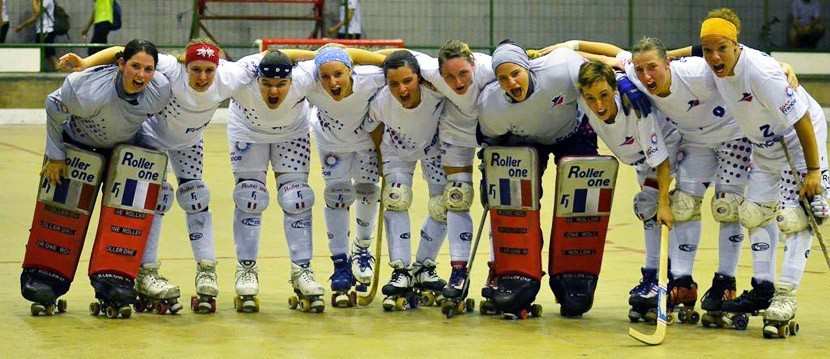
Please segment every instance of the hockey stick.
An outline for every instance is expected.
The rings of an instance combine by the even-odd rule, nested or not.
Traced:
[[[814,214],[811,209],[811,206],[806,197],[801,197],[799,193],[796,193],[806,214],[807,214],[808,222],[812,231],[818,240],[828,268],[830,268],[830,258],[822,235],[819,230],[819,226]],[[795,166],[792,160],[788,149],[782,137],[781,143],[789,166],[796,184],[799,190],[802,186],[802,181],[800,175]]]
[[[459,300],[463,300],[467,297],[469,293],[470,281],[470,275],[477,250],[483,231],[485,222],[489,211],[485,205],[480,221],[477,231],[475,241],[474,239],[469,257],[467,267],[467,280],[465,281],[463,290]]]
[[[629,336],[643,343],[650,345],[658,345],[662,343],[666,335],[667,319],[666,309],[667,303],[667,282],[668,260],[668,230],[665,226],[658,224],[662,226],[661,233],[661,240],[659,262],[659,271],[658,275],[659,287],[658,296],[657,319],[656,328],[654,334],[644,334],[629,326]]]
[[[382,197],[379,203],[377,225],[376,241],[374,254],[376,259],[371,287],[368,294],[364,296],[358,296],[358,304],[362,306],[367,306],[371,304],[377,292],[380,275],[380,267],[379,265],[381,256],[384,228],[384,209]],[[386,184],[385,178],[381,177],[381,192],[382,194]]]

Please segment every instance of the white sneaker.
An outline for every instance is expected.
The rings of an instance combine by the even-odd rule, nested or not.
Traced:
[[[236,294],[240,296],[257,296],[259,291],[258,274],[258,268],[255,261],[241,261],[237,262],[237,266],[235,278],[235,286]]]
[[[293,288],[300,291],[305,296],[320,296],[324,294],[324,287],[315,280],[313,271],[310,268],[310,264],[302,266],[291,262],[291,283]]]
[[[195,285],[197,294],[202,295],[216,297],[219,293],[216,271],[216,262],[211,260],[203,260],[197,263],[197,270],[195,278]]]
[[[180,298],[180,291],[179,287],[172,284],[164,277],[160,275],[158,271],[160,266],[160,262],[142,264],[140,269],[136,277],[135,287],[139,294],[150,298],[161,299]]]
[[[360,245],[357,240],[353,243],[352,252],[352,273],[357,281],[365,285],[370,285],[373,278],[374,271],[373,271],[375,260],[368,247],[371,242],[365,241],[365,246]]]
[[[764,319],[776,321],[786,321],[792,319],[795,315],[797,309],[796,292],[792,285],[782,284],[778,284],[770,305],[764,314]]]

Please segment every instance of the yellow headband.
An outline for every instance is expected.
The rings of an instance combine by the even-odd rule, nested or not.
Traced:
[[[716,35],[724,37],[737,43],[737,36],[738,34],[736,25],[722,18],[709,18],[702,22],[700,33],[700,38],[712,35]]]

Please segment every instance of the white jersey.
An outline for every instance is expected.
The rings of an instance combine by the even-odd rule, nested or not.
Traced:
[[[233,142],[264,143],[275,143],[294,139],[308,132],[308,104],[305,97],[314,85],[313,70],[303,66],[295,66],[292,71],[291,86],[285,98],[277,109],[270,110],[262,98],[258,82],[252,81],[238,90],[232,97],[229,108],[230,117],[227,129],[229,140]],[[263,56],[259,53],[241,59],[240,63],[251,71],[255,70]]]
[[[44,0],[41,2],[42,10],[40,17],[37,19],[35,31],[39,34],[46,34],[50,33],[54,31],[54,22],[55,5],[54,0]]]
[[[694,57],[687,57],[672,61],[669,65],[671,76],[670,95],[663,97],[651,94],[645,86],[637,78],[635,69],[631,59],[633,55],[629,52],[622,52],[617,56],[624,61],[626,74],[642,93],[646,94],[658,108],[676,124],[677,130],[681,132],[684,142],[706,145],[713,145],[744,137],[733,117],[725,108],[722,98],[718,93],[708,65],[702,58]]]
[[[489,83],[482,92],[478,101],[480,109],[479,123],[483,135],[487,137],[496,137],[510,133],[514,135],[526,137],[531,141],[542,144],[554,144],[568,137],[577,129],[579,122],[577,103],[578,94],[577,85],[579,67],[585,60],[570,49],[560,48],[543,57],[531,61],[531,76],[533,91],[523,102],[516,103],[502,90],[497,82]]]
[[[590,124],[596,133],[621,162],[635,166],[644,163],[651,167],[656,167],[665,160],[669,158],[669,146],[675,148],[681,137],[672,123],[660,111],[656,110],[643,119],[639,119],[634,111],[630,111],[629,115],[625,115],[622,109],[622,104],[619,93],[615,93],[615,101],[617,108],[617,114],[612,123],[607,123],[600,119],[596,115],[587,105],[582,97],[578,97],[579,107],[584,108]]]
[[[158,149],[173,150],[190,147],[202,140],[202,131],[209,123],[221,102],[229,98],[241,87],[252,82],[255,72],[246,71],[242,65],[221,60],[217,68],[213,84],[204,92],[195,91],[189,85],[186,65],[181,63],[173,56],[160,54],[156,70],[166,76],[171,83],[172,96],[169,102],[155,117],[148,119],[142,127],[143,140],[149,145]]]
[[[486,86],[496,79],[491,65],[492,61],[490,55],[474,53],[475,71],[473,75],[473,82],[463,95],[459,95],[446,83],[441,75],[437,59],[414,51],[417,57],[423,78],[432,83],[439,93],[446,97],[448,101],[445,105],[445,109],[439,122],[439,136],[442,141],[458,146],[471,147],[476,147],[475,131],[479,113],[477,102],[479,95]]]
[[[341,34],[362,34],[362,17],[360,5],[358,0],[343,0],[341,6],[339,6],[339,15],[340,21],[344,22],[344,25],[337,31]],[[345,25],[346,15],[346,7],[354,12],[347,29]]]
[[[2,22],[9,22],[8,9],[8,7],[7,0],[0,0],[0,1],[2,1],[3,8],[2,6],[2,11],[0,14],[0,18],[2,18]]]
[[[388,87],[383,87],[372,101],[370,105],[370,112],[363,127],[367,132],[371,132],[382,122],[385,126],[382,142],[382,146],[393,151],[398,158],[407,161],[413,161],[425,158],[432,150],[437,149],[438,139],[437,133],[439,117],[444,105],[443,98],[436,92],[429,89],[425,85],[420,85],[421,101],[419,105],[412,109],[405,109],[391,93]]]
[[[372,149],[373,144],[369,135],[361,126],[368,113],[370,101],[385,83],[385,79],[381,69],[374,66],[356,66],[352,72],[352,94],[338,101],[334,100],[326,91],[318,80],[307,95],[310,104],[316,107],[316,115],[311,115],[311,123],[319,147],[329,152],[349,152]],[[305,66],[314,67],[313,62],[309,61]]]
[[[745,136],[758,148],[768,148],[776,145],[775,142],[783,136],[794,136],[793,125],[809,111],[817,138],[826,138],[826,125],[821,107],[800,85],[796,90],[790,86],[785,75],[778,62],[771,57],[757,50],[742,45],[742,51],[734,69],[734,76],[719,79],[712,74],[718,89],[726,104],[728,112],[733,113]],[[824,143],[820,140],[819,145]]]
[[[161,110],[171,96],[170,84],[165,76],[156,73],[152,80],[141,93],[130,95],[123,93],[120,74],[116,65],[95,66],[84,71],[68,74],[61,88],[48,95],[46,108],[48,117],[46,154],[51,159],[61,159],[65,157],[62,133],[64,132],[75,141],[96,148],[111,148],[117,144],[130,142],[135,138],[145,120]]]

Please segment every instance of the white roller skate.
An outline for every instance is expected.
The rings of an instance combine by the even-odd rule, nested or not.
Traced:
[[[211,260],[203,260],[197,263],[197,270],[195,278],[196,295],[191,297],[191,308],[194,312],[202,314],[214,313],[216,310],[216,303],[215,298],[218,294],[218,287],[216,271],[216,262]]]
[[[310,264],[298,265],[292,262],[291,267],[291,279],[290,283],[296,295],[289,297],[289,308],[305,312],[323,313],[325,306],[323,299],[324,291],[324,287],[315,280],[313,271],[310,268]]]
[[[375,259],[369,250],[371,240],[364,240],[356,239],[353,244],[351,258],[352,273],[357,283],[355,288],[359,292],[363,293],[367,292],[373,278]]]
[[[799,330],[799,324],[795,318],[795,314],[797,309],[796,292],[793,285],[787,284],[777,284],[774,295],[770,305],[764,313],[764,321],[763,334],[765,338],[785,338],[791,335],[796,335]]]
[[[389,263],[393,270],[390,280],[387,284],[383,286],[381,290],[385,297],[383,301],[383,307],[384,311],[401,311],[416,308],[418,304],[418,299],[412,289],[413,283],[412,275],[400,259]]]
[[[260,307],[258,295],[259,290],[258,269],[256,261],[250,260],[244,260],[237,263],[235,286],[235,290],[237,295],[234,299],[234,306],[237,312],[241,312],[250,313],[259,312]]]
[[[159,274],[160,262],[142,264],[135,281],[135,288],[138,294],[138,299],[135,305],[136,312],[154,312],[158,314],[175,314],[182,309],[182,305],[178,301],[180,294],[180,290],[178,286],[172,284],[164,277]]]
[[[437,263],[428,258],[421,262],[417,262],[413,263],[411,270],[413,278],[415,291],[418,296],[420,306],[441,306],[444,299],[442,293],[447,282],[439,277],[435,270]]]

